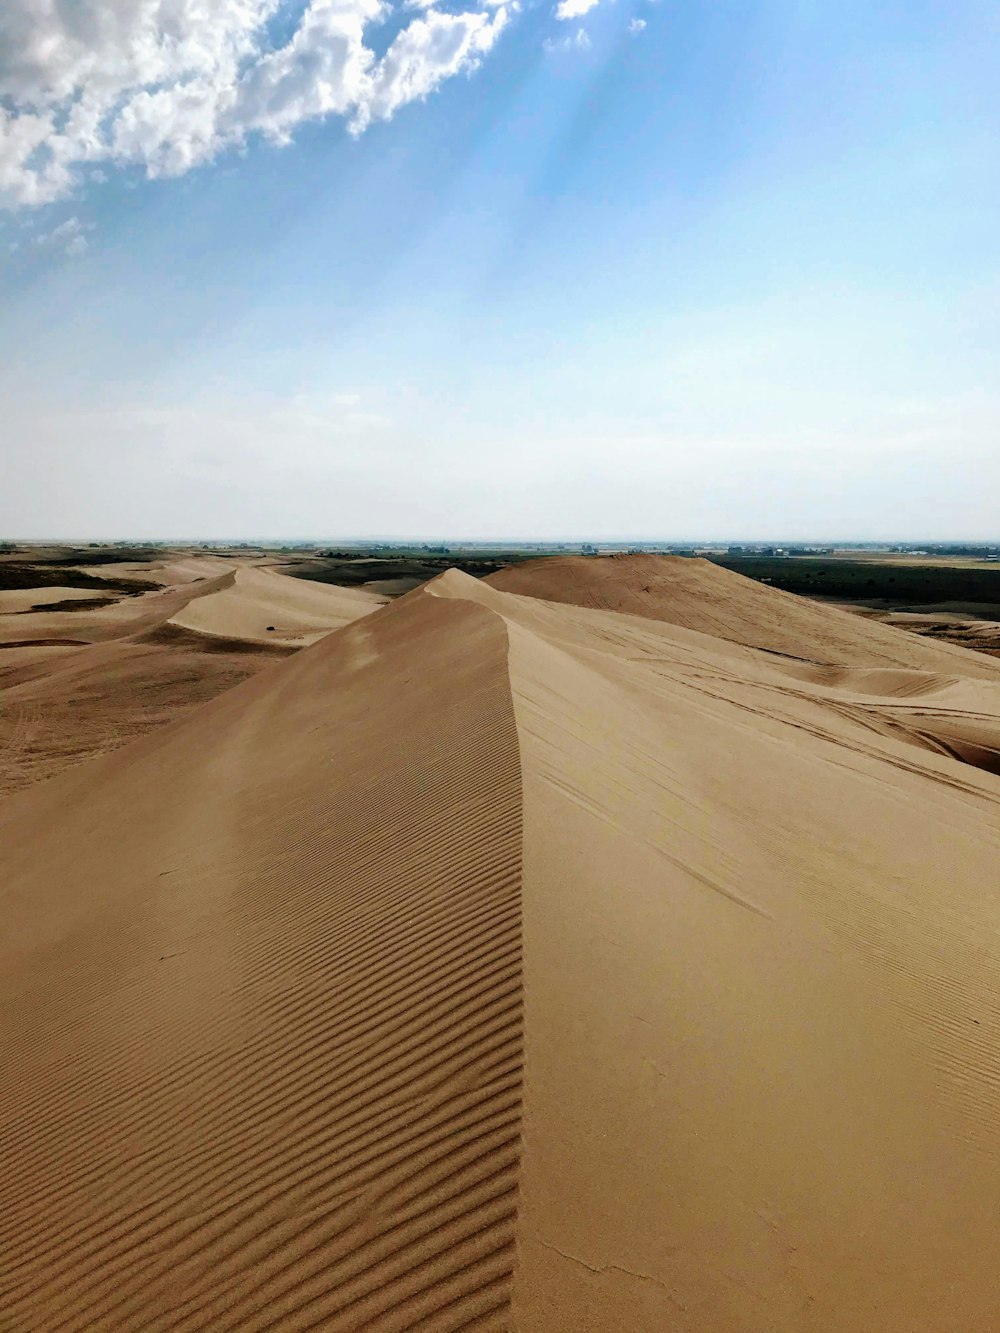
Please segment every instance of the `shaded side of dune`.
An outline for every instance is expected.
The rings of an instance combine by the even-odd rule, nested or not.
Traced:
[[[521,1103],[520,775],[502,621],[480,608],[417,595],[229,692],[189,721],[10,800],[3,823],[5,938],[2,978],[5,1176],[0,1225],[0,1309],[17,1329],[433,1329],[508,1326]]]

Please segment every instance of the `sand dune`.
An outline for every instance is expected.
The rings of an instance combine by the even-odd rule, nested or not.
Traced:
[[[187,642],[178,631],[178,638],[151,642],[127,640],[93,644],[6,649],[0,654],[0,795],[23,788],[62,772],[68,766],[117,748],[181,716],[281,658],[266,649],[228,645],[226,652],[210,653],[192,635]]]
[[[224,584],[209,594],[189,601],[169,618],[169,623],[202,633],[259,643],[276,642],[297,645],[312,642],[330,631],[369,613],[384,603],[385,597],[365,589],[340,587],[293,578],[270,568],[238,568]]]
[[[230,559],[200,556],[155,566],[159,577],[169,570],[179,583],[81,610],[42,610],[15,615],[18,600],[31,604],[92,599],[91,590],[57,589],[18,590],[0,595],[16,602],[5,615],[0,601],[0,795],[60,772],[66,765],[115,748],[171,720],[274,662],[275,658],[378,608],[384,599],[369,592],[310,583]]]
[[[19,997],[8,1042],[23,1089],[4,1128],[14,1136],[0,1244],[5,1258],[3,1307],[20,1327],[301,1327],[339,1317],[342,1327],[408,1328],[443,1306],[452,1328],[504,1305],[511,1266],[520,1053],[518,768],[502,623],[476,606],[438,601],[400,609],[376,634],[354,627],[206,706],[195,719],[10,801],[3,836],[9,929],[3,984]],[[70,816],[43,872],[31,828],[58,807]],[[412,660],[429,657],[437,672],[414,674]]]
[[[37,604],[40,610],[26,614],[6,614],[0,602],[0,644],[32,639],[104,642],[148,633],[168,624],[245,643],[282,643],[298,647],[383,605],[386,597],[364,589],[338,587],[295,578],[273,569],[233,559],[198,557],[161,566],[139,566],[159,577],[168,568],[181,575],[176,583],[160,585],[134,596],[113,597],[103,606],[81,610],[47,610],[44,602],[91,599],[96,595],[88,590],[52,589],[5,592],[2,597],[15,600],[9,610],[17,612]],[[128,577],[129,569],[115,564],[115,578]],[[134,580],[139,584],[152,580],[151,575]],[[203,569],[197,577],[190,576],[193,568]]]
[[[703,606],[700,625],[574,604],[547,570],[544,602],[450,573],[230,690],[185,719],[0,805],[5,1182],[0,1218],[0,1319],[19,1329],[650,1330],[987,1331],[997,1326],[996,1203],[1000,1196],[999,779],[878,720],[879,708],[995,719],[997,680],[972,654],[945,653],[951,671],[911,665],[903,632],[879,629],[869,659],[831,610],[810,607],[803,644],[751,593],[727,585],[725,607]]]
[[[233,571],[234,561],[231,556],[207,554],[174,554],[162,559],[127,562],[117,561],[111,567],[114,577],[162,586],[194,583],[206,578],[212,579]],[[105,564],[80,566],[82,572],[100,577],[108,575],[109,566]],[[250,562],[246,559],[242,559],[243,565]]]
[[[819,663],[868,666],[887,665],[1000,679],[1000,662],[945,645],[928,642],[830,606],[820,606],[808,600],[753,581],[704,559],[651,555],[618,555],[605,557],[555,557],[512,566],[488,577],[489,584],[504,591],[596,609],[610,610],[660,620],[770,652]]]

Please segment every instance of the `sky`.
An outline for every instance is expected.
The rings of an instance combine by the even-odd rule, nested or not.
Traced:
[[[353,538],[741,540],[1000,540],[1000,4],[981,0],[280,0],[4,0],[0,10],[0,538]]]

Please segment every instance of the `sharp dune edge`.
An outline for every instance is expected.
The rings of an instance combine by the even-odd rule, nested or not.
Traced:
[[[645,561],[600,561],[556,575],[542,561],[478,583],[453,571],[221,695],[180,722],[11,798],[0,807],[0,879],[5,922],[0,1327],[19,1329],[654,1330],[990,1330],[1000,1327],[996,1216],[1000,1197],[999,780],[984,763],[959,763],[941,727],[988,751],[1000,717],[1000,665],[790,598],[810,619],[797,624],[782,595],[728,575],[724,606],[713,574],[659,565],[664,584],[688,579],[685,597],[653,584]]]

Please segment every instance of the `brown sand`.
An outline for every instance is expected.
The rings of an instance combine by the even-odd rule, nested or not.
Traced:
[[[155,566],[155,577],[175,576],[178,583],[129,597],[114,596],[106,605],[82,610],[47,610],[44,603],[93,598],[91,590],[52,588],[0,593],[0,723],[0,796],[62,771],[68,764],[106,752],[175,719],[308,642],[378,608],[385,599],[369,592],[308,583],[274,571],[219,557],[195,556]]]
[[[946,644],[932,644],[870,624],[867,633],[860,633],[855,615],[761,584],[703,559],[649,555],[624,555],[599,558],[557,557],[510,566],[487,580],[500,590],[566,603],[657,619],[770,652],[815,662],[869,666],[890,665],[1000,679],[997,665]]]
[[[163,559],[129,562],[117,561],[110,565],[79,566],[83,572],[99,577],[107,577],[112,574],[114,578],[167,586],[188,584],[230,573],[234,565],[233,557],[223,555],[174,552]],[[257,563],[256,558],[247,557],[239,559],[242,565]]]
[[[983,603],[945,603],[907,611],[889,610],[863,604],[839,603],[844,610],[931,638],[938,643],[945,642],[995,657],[1000,657],[1000,622],[996,618],[997,606]]]
[[[230,580],[209,595],[192,599],[170,617],[169,623],[203,633],[257,643],[282,643],[301,646],[372,611],[385,602],[385,597],[366,589],[341,587],[294,578],[271,569],[246,567],[237,569]]]
[[[5,1163],[0,1229],[0,1323],[18,1329],[646,1330],[985,1333],[999,1327],[1000,933],[1000,778],[934,749],[881,713],[911,706],[996,720],[998,669],[986,658],[966,674],[885,661],[931,645],[851,616],[855,644],[839,619],[783,658],[659,618],[516,596],[452,572],[209,702],[188,718],[0,805]],[[743,623],[773,636],[748,592]],[[876,660],[860,661],[870,631]],[[827,641],[841,659],[816,658]]]

